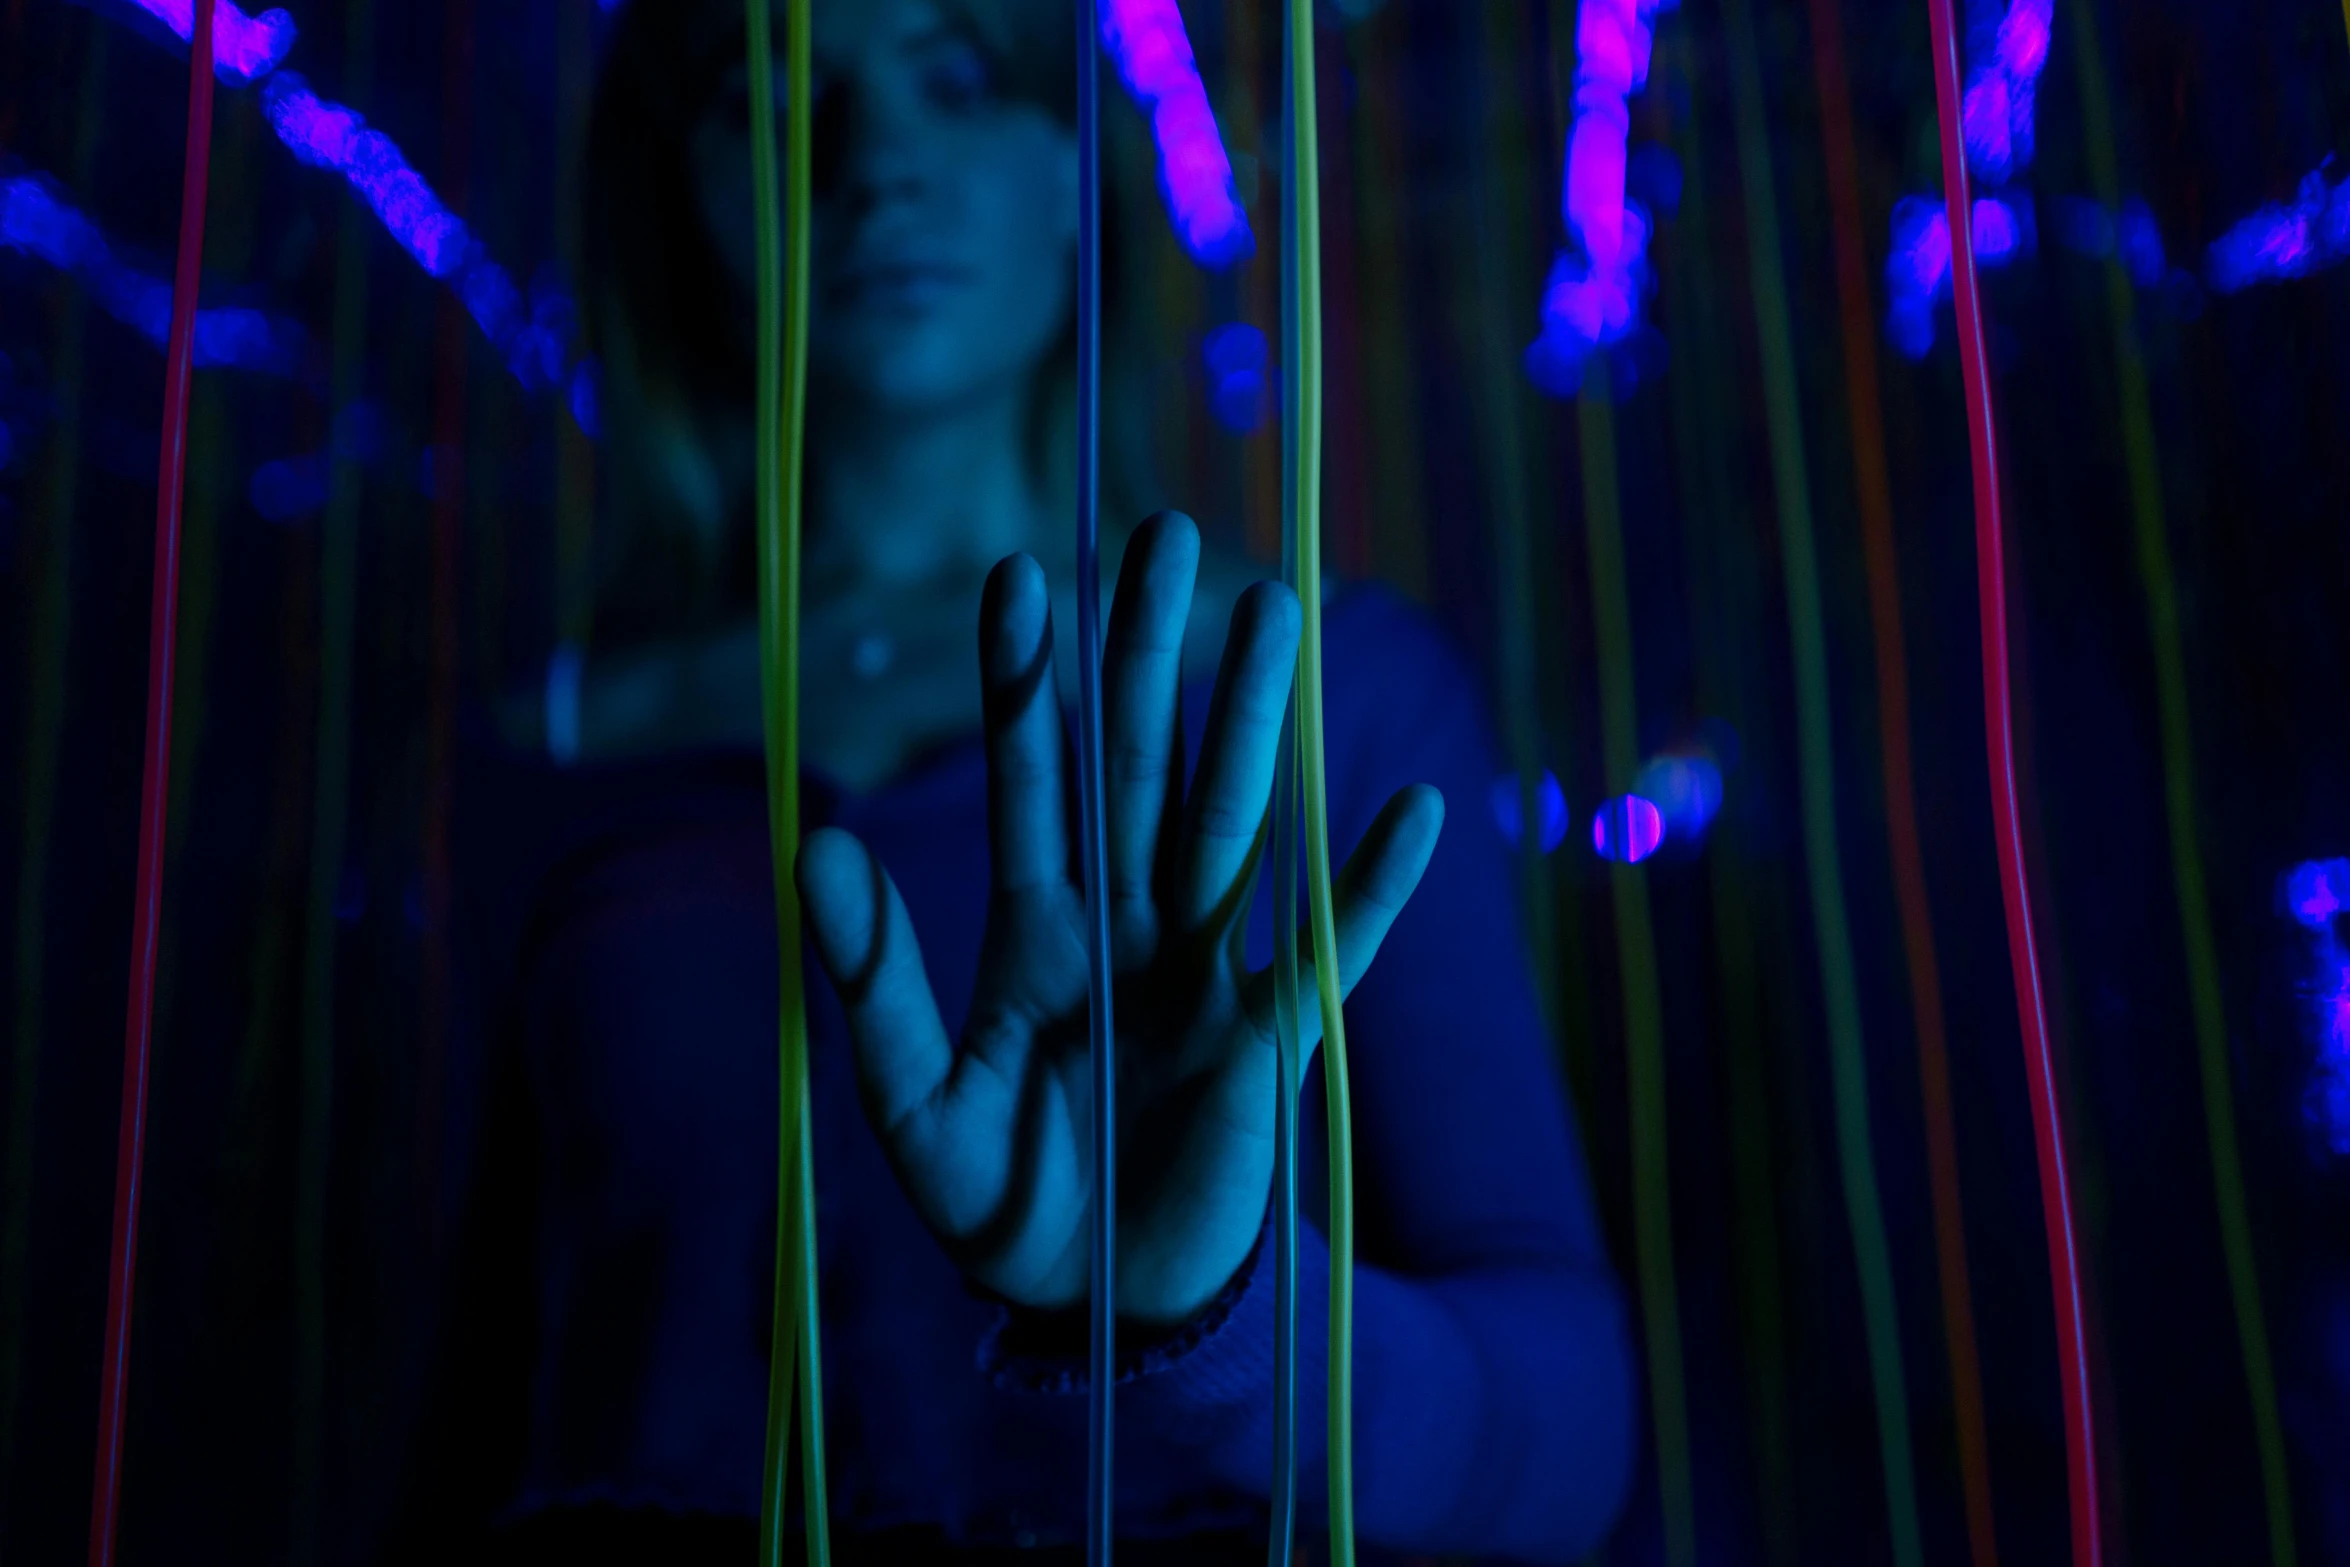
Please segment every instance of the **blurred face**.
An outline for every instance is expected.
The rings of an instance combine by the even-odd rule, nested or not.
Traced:
[[[810,374],[828,390],[881,410],[912,411],[951,406],[1023,385],[1057,342],[1069,311],[1076,221],[1076,154],[1073,136],[1046,109],[1000,96],[983,52],[925,0],[862,0],[814,8],[815,131]],[[747,298],[755,288],[747,86],[739,64],[698,120],[690,145],[699,207],[726,267]],[[780,145],[784,72],[779,54],[774,67]]]

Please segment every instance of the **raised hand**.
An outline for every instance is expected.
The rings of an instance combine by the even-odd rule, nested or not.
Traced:
[[[1138,530],[1125,554],[1108,630],[1103,674],[1109,905],[1113,952],[1120,1162],[1116,1298],[1121,1314],[1146,1323],[1178,1323],[1208,1303],[1247,1258],[1264,1214],[1273,1166],[1276,1064],[1271,971],[1248,974],[1242,948],[1299,634],[1299,605],[1280,584],[1258,582],[1235,605],[1192,788],[1185,794],[1178,688],[1199,543],[1189,519],[1165,513]],[[915,1209],[968,1276],[1010,1301],[1041,1308],[1069,1307],[1086,1295],[1089,1245],[1087,938],[1045,576],[1030,557],[1014,555],[997,566],[983,592],[980,634],[994,882],[976,989],[960,1041],[945,1032],[904,903],[880,866],[854,837],[833,828],[811,834],[799,858],[798,883],[821,962],[845,1002],[866,1110]],[[1335,894],[1341,993],[1352,989],[1422,874],[1443,822],[1437,791],[1414,785],[1392,797],[1338,877]],[[1301,985],[1301,1034],[1310,1049],[1321,1032],[1310,967]]]

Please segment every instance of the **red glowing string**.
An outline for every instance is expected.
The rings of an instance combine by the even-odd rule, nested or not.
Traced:
[[[150,644],[150,667],[123,1091],[110,1256],[108,1308],[90,1532],[90,1567],[111,1567],[115,1550],[135,1273],[138,1209],[162,887],[178,566],[194,325],[201,263],[213,94],[213,7],[197,6],[192,42],[187,146],[170,331],[167,340]]]
[[[2021,846],[2008,671],[2002,528],[1995,440],[1961,123],[1958,43],[1950,0],[1928,0],[1947,208],[1952,244],[1953,289],[1968,415],[1975,499],[1985,707],[2000,874],[2021,1027],[2032,1084],[2032,1107],[2064,1381],[2063,1396],[2075,1567],[2094,1567],[2100,1560],[2092,1415],[2080,1288],[2054,1073],[2031,928],[2027,870]]]

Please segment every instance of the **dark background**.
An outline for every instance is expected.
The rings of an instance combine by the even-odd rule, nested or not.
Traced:
[[[330,173],[300,166],[269,133],[255,93],[222,87],[216,108],[205,303],[257,305],[300,324],[293,374],[198,371],[186,521],[163,945],[132,1375],[124,1562],[370,1558],[400,1486],[489,1088],[462,959],[454,744],[468,713],[575,635],[592,543],[595,453],[552,392],[530,390]],[[2350,268],[2219,296],[2197,282],[2207,245],[2350,145],[2350,42],[2332,0],[2072,0],[2060,5],[2038,101],[2038,158],[2008,190],[2039,219],[2035,253],[1986,276],[2009,524],[2020,779],[2050,1015],[2070,1124],[2111,1562],[2242,1562],[2267,1548],[2258,1460],[2214,1193],[2167,816],[2147,601],[2121,453],[2116,346],[2102,263],[2059,244],[2059,202],[2089,193],[2082,56],[2111,80],[2124,193],[2147,204],[2173,270],[2139,294],[2191,716],[2194,829],[2209,884],[2252,1234],[2274,1351],[2303,1561],[2350,1562],[2350,1175],[2304,1107],[2319,1047],[2316,940],[2284,912],[2277,881],[2293,864],[2350,852]],[[1643,872],[1660,950],[1671,1115],[1673,1205],[1704,1557],[1709,1562],[1887,1560],[1874,1419],[1835,1152],[1794,757],[1794,697],[1721,0],[1691,0],[1660,18],[1651,82],[1632,103],[1637,192],[1657,206],[1652,333],[1623,362],[1615,409],[1643,754],[1708,742],[1725,766],[1724,809],[1704,844],[1671,844]],[[1529,876],[1530,927],[1617,1255],[1631,1276],[1630,1154],[1610,869],[1590,852],[1592,807],[1629,781],[1606,775],[1573,404],[1539,396],[1517,371],[1561,241],[1559,85],[1572,71],[1572,4],[1391,0],[1324,8],[1323,78],[1331,558],[1419,596],[1485,663],[1520,764],[1557,774],[1574,813],[1567,841]],[[0,246],[0,1559],[65,1561],[82,1551],[102,1339],[150,599],[161,355],[86,290]],[[1966,427],[1947,307],[1922,361],[1878,336],[1913,729],[2003,1560],[2066,1559],[2058,1365],[1986,782]],[[1929,1561],[1965,1560],[1908,974],[1896,908],[1809,8],[1756,0],[1831,652],[1844,890],[1858,948],[1875,1145],[1892,1235]],[[288,62],[402,147],[524,287],[555,298],[570,262],[572,155],[607,25],[592,0],[318,1]],[[1211,419],[1203,333],[1234,319],[1278,335],[1278,7],[1186,7],[1260,253],[1211,277],[1183,258],[1149,202],[1141,263],[1151,309],[1145,383],[1170,497],[1261,550],[1278,526],[1278,433]],[[0,0],[0,175],[41,172],[105,232],[119,256],[164,276],[177,223],[185,53],[136,12]],[[1843,7],[1874,309],[1896,200],[1940,190],[1922,3]],[[1609,1559],[1660,1559],[1653,1459]],[[334,483],[290,505],[263,465],[309,458]],[[1732,1155],[1735,1127],[1760,1137],[1767,1180]],[[306,1253],[300,1194],[323,1193]]]

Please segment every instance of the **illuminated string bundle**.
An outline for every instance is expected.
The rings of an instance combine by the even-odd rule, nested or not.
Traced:
[[[809,0],[786,0],[786,141],[779,215],[769,0],[745,0],[757,263],[756,502],[761,678],[780,973],[778,1212],[759,1555],[760,1567],[779,1567],[785,1556],[784,1525],[795,1367],[799,1373],[806,1560],[830,1562],[822,1409],[819,1301],[801,920],[793,873],[800,839],[798,661],[811,189],[811,45]]]
[[[1780,524],[1796,690],[1798,750],[1806,863],[1832,1071],[1840,1171],[1860,1288],[1894,1558],[1901,1567],[1923,1567],[1923,1544],[1916,1502],[1910,1419],[1892,1271],[1871,1134],[1858,985],[1839,847],[1827,649],[1794,358],[1793,327],[1786,291],[1760,63],[1746,0],[1728,0],[1725,10],[1741,169],[1748,208],[1748,232],[1774,489]]]
[[[1986,723],[2000,873],[2018,1010],[2026,1056],[2062,1363],[2068,1475],[2075,1567],[2094,1567],[2100,1559],[2093,1425],[2082,1307],[2054,1067],[2038,973],[2017,793],[2008,668],[2002,531],[1994,421],[1974,251],[1959,89],[1959,44],[1950,0],[1928,0],[1957,319],[1973,471]]]
[[[212,15],[206,10],[193,20],[187,140],[170,333],[167,338],[137,875],[115,1193],[109,1259],[108,1301],[90,1530],[91,1567],[112,1567],[116,1545],[135,1282],[136,1248],[162,893],[180,532],[194,335],[210,157],[214,56]]]

